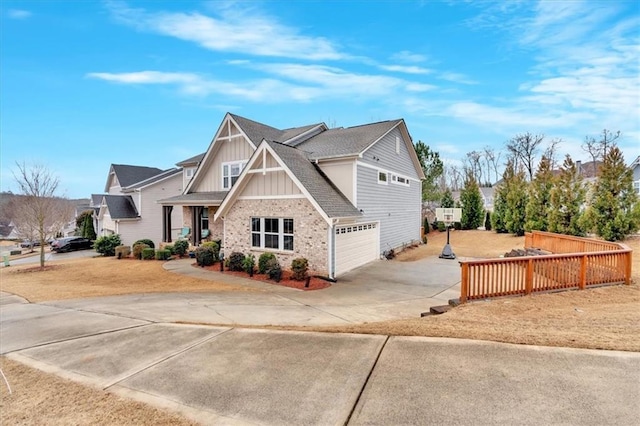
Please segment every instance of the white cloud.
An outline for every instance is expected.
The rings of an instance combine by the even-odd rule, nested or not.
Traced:
[[[12,19],[26,19],[32,16],[31,12],[27,10],[15,9],[9,9],[7,12],[8,17]]]
[[[397,53],[391,56],[391,59],[394,61],[406,63],[418,63],[427,61],[428,58],[424,55],[415,53],[405,50]]]
[[[413,65],[380,65],[379,67],[384,70],[393,72],[397,72],[411,74],[429,74],[433,72],[432,70],[425,68]]]
[[[444,72],[440,74],[439,73],[438,78],[449,81],[457,83],[465,84],[470,85],[477,84],[477,82],[465,75],[460,73],[450,72]]]
[[[260,13],[253,8],[243,8],[242,4],[235,4],[234,8],[220,6],[216,17],[207,16],[198,12],[183,13],[177,12],[162,12],[154,13],[138,8],[130,8],[125,2],[108,2],[108,8],[114,17],[119,21],[143,31],[152,32],[196,43],[205,48],[216,51],[238,52],[257,56],[284,57],[312,60],[333,60],[342,59],[346,56],[339,52],[336,46],[326,38],[304,35],[296,28],[280,23],[277,19]]]

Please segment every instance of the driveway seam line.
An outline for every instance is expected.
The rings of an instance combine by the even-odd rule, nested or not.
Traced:
[[[57,308],[79,312],[91,313],[105,315],[141,321],[145,321],[152,324],[163,322],[161,321],[152,320],[145,318],[132,316],[120,314],[118,313],[101,311],[97,310],[93,310],[88,308],[85,308],[62,306],[51,303],[43,302],[42,303],[38,303],[38,305],[48,306]]]
[[[350,423],[352,417],[360,401],[366,387],[369,382],[374,370],[376,367],[383,351],[385,349],[386,345],[391,336],[387,335],[367,376],[350,411],[348,416],[343,425],[346,426]]]
[[[216,334],[212,336],[209,336],[198,341],[174,352],[166,356],[151,362],[151,363],[140,369],[129,374],[122,378],[119,378],[111,383],[107,383],[103,388],[103,391],[118,384],[134,376],[160,364],[198,346],[199,346],[224,334],[234,329],[235,328],[228,328],[228,329]]]

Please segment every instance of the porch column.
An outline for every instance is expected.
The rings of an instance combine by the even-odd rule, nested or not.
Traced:
[[[201,237],[201,220],[202,206],[193,206],[192,209],[192,243],[195,247],[200,243]]]
[[[171,227],[172,229],[171,217],[173,206],[163,206],[163,219],[162,217],[163,225],[163,242],[172,242],[171,235]]]

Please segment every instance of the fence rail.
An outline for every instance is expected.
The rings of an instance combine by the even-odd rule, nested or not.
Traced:
[[[630,284],[632,252],[627,245],[535,231],[525,235],[525,248],[534,248],[560,254],[465,261],[460,262],[461,268],[461,303],[471,300],[502,296],[525,294],[544,291],[567,289],[582,289],[605,284]]]

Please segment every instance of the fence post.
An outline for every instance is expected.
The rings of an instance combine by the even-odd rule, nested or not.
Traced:
[[[629,251],[626,256],[625,285],[630,285],[631,283],[632,263],[632,256],[633,252]]]
[[[527,295],[531,294],[533,289],[533,274],[534,276],[533,260],[532,258],[528,259],[528,260],[526,272],[525,293]]]
[[[461,262],[460,263],[462,269],[461,274],[461,286],[460,303],[466,303],[468,294],[469,284],[469,265],[465,263]]]
[[[580,278],[579,285],[580,290],[584,290],[586,286],[587,274],[587,255],[583,254],[581,258]]]

